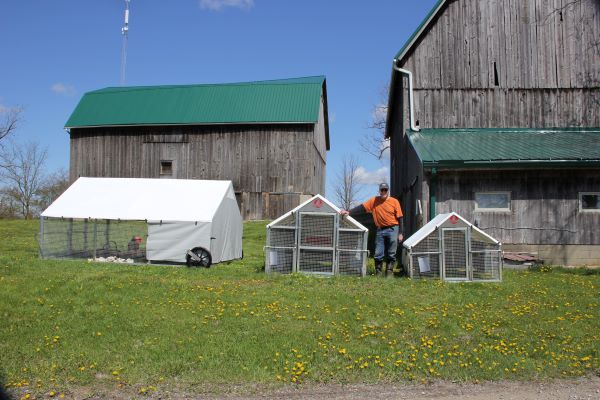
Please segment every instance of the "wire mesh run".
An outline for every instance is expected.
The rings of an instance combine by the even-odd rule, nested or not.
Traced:
[[[300,246],[307,247],[333,248],[334,240],[334,232],[335,228],[334,221],[334,215],[308,214],[301,214],[300,228]]]
[[[295,229],[288,229],[275,228],[270,231],[270,246],[275,247],[282,247],[293,248],[295,245]]]
[[[288,273],[293,273],[294,248],[271,248],[267,250],[269,272]]]
[[[300,272],[333,274],[333,269],[334,265],[333,261],[333,252],[325,250],[319,250],[301,249],[299,253],[298,270]]]
[[[414,279],[425,278],[440,278],[451,281],[460,281],[497,282],[502,280],[502,267],[501,244],[484,232],[473,226],[456,214],[452,213],[438,216],[423,227],[404,243],[407,250],[405,261],[407,263],[409,275]]]
[[[367,229],[351,218],[344,218],[339,215],[339,210],[321,196],[315,196],[307,202],[267,225],[267,244],[265,248],[265,272],[271,272],[290,273],[295,272],[324,275],[338,274],[356,276],[364,276],[366,270],[367,242]]]
[[[338,251],[338,271],[340,275],[358,276],[362,276],[364,273],[363,268],[365,264],[366,260],[366,252],[360,251]]]
[[[501,253],[498,249],[494,251],[471,252],[472,272],[472,277],[474,281],[497,281],[501,279],[500,273],[501,269]]]
[[[364,233],[361,231],[356,231],[340,230],[338,234],[338,248],[348,250],[362,249],[364,245]]]
[[[411,277],[416,278],[440,278],[440,261],[439,263],[440,255],[438,254],[426,254],[414,253],[412,256],[411,265],[411,269],[410,273]]]
[[[446,279],[468,279],[467,268],[467,258],[466,235],[466,230],[443,230],[443,246],[444,268],[444,275]]]
[[[137,262],[146,262],[147,224],[141,221],[93,220],[50,218],[44,218],[42,222],[43,226],[38,237],[41,256],[45,258],[88,258],[113,257],[131,260]]]

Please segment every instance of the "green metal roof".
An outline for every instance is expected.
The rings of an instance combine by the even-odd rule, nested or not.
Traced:
[[[395,56],[395,60],[401,60],[412,47],[420,37],[421,35],[433,20],[438,14],[438,13],[447,2],[447,0],[438,0],[431,10],[415,31],[409,38]]]
[[[278,80],[235,83],[161,86],[111,87],[86,93],[80,101],[67,122],[65,128],[108,126],[206,124],[253,123],[314,123],[318,122],[321,94],[325,95],[325,108],[326,104],[325,76],[308,77]]]
[[[538,129],[516,128],[492,128],[488,129],[423,129],[417,132],[407,131],[408,137],[418,156],[425,167],[465,168],[486,166],[503,167],[546,166],[558,167],[579,166],[600,166],[600,128],[558,128]]]

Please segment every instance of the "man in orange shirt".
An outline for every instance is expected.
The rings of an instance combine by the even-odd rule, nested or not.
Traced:
[[[375,242],[375,256],[374,254],[376,274],[381,274],[383,261],[386,263],[386,276],[391,276],[396,258],[397,246],[398,242],[403,240],[402,227],[402,220],[403,214],[399,202],[394,198],[389,195],[389,186],[385,183],[379,184],[379,195],[368,200],[361,205],[349,211],[345,210],[341,210],[340,214],[345,215],[359,213],[362,207],[367,212],[372,214],[374,222],[377,227]]]

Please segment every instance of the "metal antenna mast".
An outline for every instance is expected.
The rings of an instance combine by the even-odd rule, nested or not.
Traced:
[[[121,31],[123,37],[121,57],[121,67],[120,84],[122,87],[125,83],[125,76],[126,64],[127,52],[128,36],[129,6],[131,0],[125,0],[126,7],[124,17],[124,25]]]

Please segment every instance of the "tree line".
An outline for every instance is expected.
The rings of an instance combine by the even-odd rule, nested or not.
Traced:
[[[22,119],[23,109],[18,107],[0,109],[0,218],[19,218],[30,219],[36,217],[58,197],[69,185],[68,173],[63,169],[52,172],[46,171],[46,165],[48,150],[37,142],[19,143],[12,139]]]

